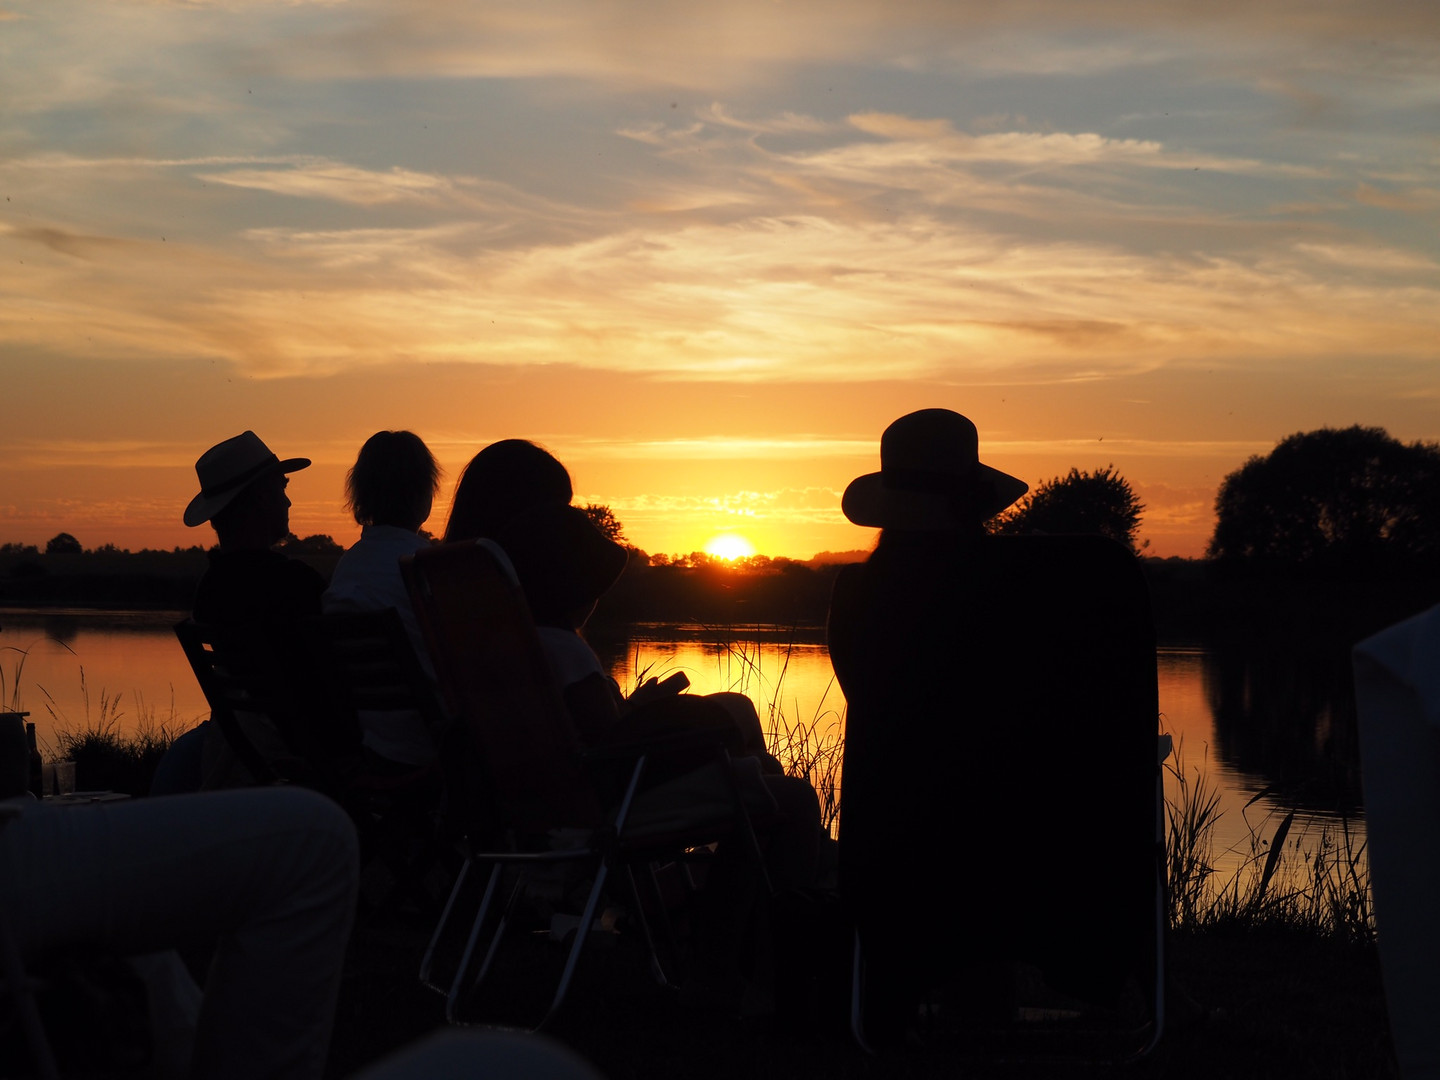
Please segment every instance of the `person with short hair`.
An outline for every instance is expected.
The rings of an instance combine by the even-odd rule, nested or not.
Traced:
[[[340,558],[321,603],[325,612],[396,610],[423,668],[433,677],[433,671],[400,569],[400,560],[430,544],[419,530],[431,513],[441,471],[432,453],[420,438],[410,431],[379,431],[366,440],[346,478],[346,501],[362,531],[360,539]],[[364,747],[387,761],[408,765],[428,765],[436,759],[436,743],[420,715],[412,710],[365,711],[360,714]]]

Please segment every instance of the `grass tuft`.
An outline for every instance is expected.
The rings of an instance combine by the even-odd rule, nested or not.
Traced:
[[[162,719],[138,691],[132,695],[136,712],[134,723],[122,723],[126,716],[120,695],[101,689],[92,715],[92,700],[83,666],[80,677],[84,717],[72,719],[59,710],[52,696],[42,685],[38,688],[45,697],[45,708],[55,722],[55,744],[51,757],[75,762],[77,788],[88,790],[115,790],[139,797],[148,793],[151,779],[160,760],[175,738],[192,728],[196,721],[183,721],[176,712],[172,687],[169,711]]]
[[[1213,854],[1215,826],[1221,816],[1219,795],[1200,767],[1187,767],[1181,741],[1164,767],[1175,777],[1177,796],[1166,801],[1166,853],[1170,926],[1175,929],[1302,930],[1326,938],[1369,943],[1375,938],[1375,924],[1366,843],[1355,835],[1347,818],[1317,827],[1298,824],[1294,810],[1287,812],[1268,837],[1264,826],[1247,823],[1250,848],[1241,865],[1226,878],[1215,869]]]

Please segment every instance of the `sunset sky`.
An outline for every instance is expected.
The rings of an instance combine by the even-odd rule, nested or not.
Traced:
[[[1405,439],[1440,439],[1440,3],[1386,0],[911,2],[640,2],[0,0],[0,539],[39,543],[63,529],[90,546],[210,543],[213,534],[181,525],[199,452],[249,427],[280,453],[316,460],[291,482],[293,530],[353,541],[340,486],[359,444],[378,428],[410,428],[429,442],[447,471],[432,528],[440,531],[458,469],[483,444],[516,435],[540,441],[571,467],[579,500],[610,504],[633,543],[650,552],[690,552],[729,532],[774,555],[867,547],[874,535],[840,516],[839,495],[851,477],[878,467],[879,432],[912,408],[954,407],[977,422],[985,460],[1032,482],[1113,463],[1148,504],[1140,535],[1158,555],[1202,553],[1220,478],[1291,432],[1363,422]]]

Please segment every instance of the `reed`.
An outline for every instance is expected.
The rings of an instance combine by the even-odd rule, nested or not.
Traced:
[[[53,759],[75,761],[78,788],[121,791],[137,797],[146,794],[159,761],[176,737],[193,727],[199,719],[184,721],[177,715],[172,688],[168,712],[163,716],[137,691],[131,695],[135,712],[133,722],[127,722],[121,695],[101,689],[93,700],[83,666],[79,669],[83,717],[67,717],[44,686],[37,687],[45,697],[44,707],[54,722],[55,746],[48,748]]]
[[[792,700],[788,709],[785,702],[785,681],[795,642],[787,642],[779,670],[772,679],[762,670],[760,649],[754,642],[736,642],[727,636],[721,642],[727,673],[733,673],[730,688],[753,697],[752,689],[759,691],[763,706],[761,721],[768,751],[780,761],[788,775],[807,779],[819,799],[822,826],[831,837],[837,836],[841,802],[841,779],[844,745],[845,708],[843,702],[837,707],[828,704],[838,685],[832,677],[808,718],[802,715],[798,701]]]
[[[806,779],[815,790],[819,801],[822,827],[834,838],[838,830],[844,738],[845,711],[843,701],[836,705],[831,704],[832,694],[838,698],[838,687],[833,677],[808,717],[802,715],[799,701],[785,699],[786,676],[795,641],[786,644],[778,671],[772,676],[764,670],[760,644],[736,635],[730,628],[706,627],[708,641],[718,650],[716,660],[721,683],[727,690],[744,694],[756,702],[767,750],[778,759],[788,775]],[[637,649],[630,677],[636,687],[653,675],[663,678],[668,672],[659,660],[641,667]]]
[[[1293,810],[1282,815],[1272,829],[1268,826],[1275,814],[1254,825],[1246,818],[1248,844],[1239,865],[1227,874],[1217,870],[1214,852],[1214,829],[1221,815],[1219,797],[1201,767],[1188,765],[1180,742],[1165,766],[1175,780],[1175,796],[1166,798],[1166,854],[1170,926],[1176,929],[1298,930],[1329,938],[1368,942],[1374,940],[1375,924],[1366,842],[1355,834],[1347,818],[1318,827],[1301,823]],[[1248,810],[1268,793],[1262,791],[1245,804]]]
[[[0,651],[17,654],[18,658],[10,657],[10,674],[7,678],[4,665],[0,663],[0,709],[16,712],[21,711],[20,685],[26,661],[28,657],[28,649],[22,649],[16,646],[4,646]]]

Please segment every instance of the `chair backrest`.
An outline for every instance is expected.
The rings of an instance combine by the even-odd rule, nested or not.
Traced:
[[[908,904],[950,912],[956,935],[914,962],[918,968],[981,958],[1036,963],[1072,992],[1094,999],[1110,997],[1129,977],[1153,985],[1160,960],[1157,731],[1158,717],[1154,635],[1148,592],[1138,560],[1122,546],[1099,536],[987,537],[931,561],[878,552],[863,569],[837,584],[831,651],[849,702],[840,834],[842,890],[852,911],[882,940]],[[952,860],[984,886],[952,887]]]
[[[341,775],[351,766],[359,748],[359,727],[355,716],[335,694],[332,681],[323,674],[299,627],[285,630],[254,624],[216,626],[186,619],[174,629],[225,741],[257,784],[291,781],[311,786],[339,798],[347,785]]]
[[[526,835],[559,827],[592,827],[603,820],[601,801],[580,759],[580,739],[566,711],[514,572],[502,549],[489,540],[450,543],[425,549],[400,561],[416,614],[448,707],[483,763],[493,802],[506,825]]]
[[[397,610],[391,609],[332,613],[311,618],[302,628],[316,662],[317,677],[326,679],[337,702],[353,713],[413,711],[421,715],[426,727],[440,743],[448,726],[448,719],[433,681],[426,675]]]
[[[211,710],[211,721],[217,725],[230,748],[257,784],[269,784],[288,778],[267,747],[264,751],[255,739],[256,724],[269,724],[294,758],[301,757],[286,737],[292,700],[269,641],[252,629],[206,625],[187,618],[173,628]]]

